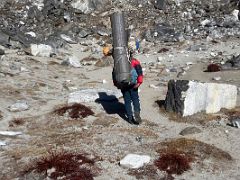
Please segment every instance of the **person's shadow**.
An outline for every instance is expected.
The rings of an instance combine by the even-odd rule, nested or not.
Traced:
[[[99,92],[99,98],[94,101],[102,105],[107,114],[117,114],[124,120],[128,122],[126,115],[125,107],[123,103],[119,102],[118,98],[115,97],[117,96],[111,95],[107,95],[106,92]]]

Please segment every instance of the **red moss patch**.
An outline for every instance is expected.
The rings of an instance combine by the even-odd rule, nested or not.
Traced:
[[[91,171],[91,166],[95,165],[94,164],[94,161],[89,159],[82,154],[78,154],[65,152],[60,152],[62,153],[51,153],[47,156],[43,157],[38,160],[35,160],[35,161],[32,166],[30,166],[27,170],[23,172],[24,175],[29,173],[31,172],[35,172],[40,174],[44,174],[45,176],[53,179],[57,179],[62,178],[60,179],[66,180],[70,179],[73,180],[77,179],[86,180],[93,180],[94,175]]]
[[[221,70],[221,69],[220,65],[216,64],[211,64],[209,65],[208,65],[206,73],[207,72],[217,72]]]
[[[81,104],[72,104],[74,105],[62,107],[54,111],[54,113],[59,114],[57,115],[63,116],[67,115],[72,118],[74,119],[79,118],[84,118],[90,115],[94,115],[94,113],[90,108],[85,106]]]
[[[165,171],[169,174],[175,174],[179,175],[188,170],[191,169],[190,163],[193,161],[193,158],[189,156],[182,152],[175,151],[175,152],[164,153],[154,162],[155,166],[157,166],[159,170]]]

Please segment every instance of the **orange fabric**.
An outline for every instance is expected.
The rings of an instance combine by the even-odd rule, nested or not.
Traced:
[[[103,46],[103,53],[106,57],[107,56],[110,54],[110,47],[109,46],[105,46],[104,48]]]

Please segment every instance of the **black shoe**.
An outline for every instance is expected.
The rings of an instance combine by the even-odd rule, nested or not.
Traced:
[[[128,117],[128,121],[130,124],[139,125],[139,121],[138,123],[133,116],[129,118]]]
[[[134,113],[135,119],[134,117],[136,124],[140,124],[142,121],[141,117],[140,116],[140,112],[136,112]]]
[[[130,117],[128,117],[127,120],[130,124],[134,124],[135,122],[134,121],[134,117],[132,116]]]

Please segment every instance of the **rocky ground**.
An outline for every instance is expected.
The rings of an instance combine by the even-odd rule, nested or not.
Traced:
[[[1,57],[0,64],[0,145],[0,179],[94,179],[151,179],[239,179],[239,169],[240,165],[238,129],[229,125],[231,118],[235,117],[239,118],[239,94],[236,108],[231,110],[222,109],[218,114],[206,114],[202,112],[189,117],[182,117],[173,113],[167,113],[162,107],[162,103],[165,99],[167,92],[167,84],[170,79],[198,80],[202,82],[211,82],[233,84],[240,88],[239,65],[216,72],[204,72],[210,64],[222,64],[238,56],[240,51],[239,30],[240,24],[236,16],[231,13],[237,7],[234,0],[226,9],[227,1],[198,2],[188,1],[160,1],[164,4],[147,1],[94,1],[83,1],[88,2],[86,6],[77,9],[71,5],[72,1],[6,1],[1,4],[0,50]],[[113,63],[113,59],[102,55],[102,47],[107,43],[111,43],[109,14],[114,11],[114,7],[126,11],[131,32],[130,42],[139,38],[141,51],[134,56],[140,60],[144,70],[144,82],[140,88],[140,93],[143,123],[138,126],[130,124],[123,118],[124,109],[122,97],[106,101],[100,100],[92,100],[81,102],[82,106],[68,107],[70,93],[91,88],[95,90],[101,89],[103,98],[113,97],[105,94],[106,90],[112,90],[117,96],[120,92],[112,84],[111,75]],[[148,155],[151,159],[149,163],[138,169],[125,168],[118,163],[128,154]],[[49,53],[35,53],[31,44],[43,44],[52,47]],[[164,167],[165,162],[175,163],[176,171],[171,169],[171,163]],[[5,131],[16,133],[5,135]],[[87,160],[78,155],[84,155]],[[162,161],[161,157],[167,158]]]

